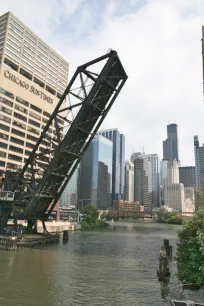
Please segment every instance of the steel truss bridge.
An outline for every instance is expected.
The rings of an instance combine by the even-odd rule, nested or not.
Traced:
[[[3,192],[13,192],[13,198],[6,199],[6,196],[0,197],[0,232],[2,232],[7,223],[10,214],[13,213],[14,221],[21,220],[28,220],[28,226],[31,230],[38,219],[44,223],[50,215],[86,150],[106,116],[127,79],[127,76],[116,51],[111,50],[110,52],[94,60],[79,66],[74,74],[40,136],[23,168],[20,172],[6,172],[5,175]],[[55,128],[55,137],[50,136],[50,127]]]

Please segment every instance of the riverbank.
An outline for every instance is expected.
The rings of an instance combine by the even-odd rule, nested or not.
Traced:
[[[80,225],[81,225],[81,229],[89,229],[104,228],[108,227],[109,225],[108,223],[102,220],[96,220],[93,222],[82,221]]]

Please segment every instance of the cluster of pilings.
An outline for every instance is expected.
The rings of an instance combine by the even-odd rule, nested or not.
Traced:
[[[160,248],[159,257],[159,270],[157,270],[157,274],[159,278],[160,282],[161,281],[165,280],[170,277],[169,264],[169,260],[173,259],[172,258],[172,247],[173,246],[169,245],[169,240],[165,239],[164,240],[164,245]]]

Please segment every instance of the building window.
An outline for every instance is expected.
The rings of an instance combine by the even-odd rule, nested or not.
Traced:
[[[0,88],[0,93],[4,95],[9,97],[10,98],[14,99],[14,94],[13,94],[10,92],[2,88]]]
[[[31,119],[30,118],[28,122],[33,125],[40,128],[40,123],[37,122]]]
[[[27,79],[32,80],[32,75],[30,74],[26,71],[21,68],[20,70],[20,74],[27,78]]]
[[[31,135],[27,134],[27,139],[34,141],[32,142],[37,142],[38,140],[39,139]]]
[[[47,123],[48,121],[49,120],[43,117],[42,120],[44,123]]]
[[[15,110],[16,109],[22,112],[23,113],[28,114],[28,110],[25,108],[16,104],[15,106]]]
[[[0,115],[0,120],[8,123],[11,123],[11,118],[9,118],[1,114]]]
[[[20,162],[22,162],[22,157],[16,155],[10,154],[8,154],[8,159],[14,160]]]
[[[25,137],[25,133],[22,132],[13,128],[12,128],[11,132],[16,135],[23,137]]]
[[[29,156],[32,151],[25,150],[25,155],[28,155]]]
[[[23,155],[23,149],[12,145],[10,145],[9,148],[9,150],[19,153],[22,153]]]
[[[57,97],[60,99],[62,96],[63,95],[57,92]]]
[[[44,88],[45,86],[45,84],[41,81],[35,77],[34,76],[34,80],[33,81],[41,87]]]
[[[4,59],[4,63],[14,70],[17,71],[18,70],[18,66],[17,65],[13,63],[9,60],[6,58]]]
[[[36,106],[32,104],[31,103],[30,108],[40,113],[42,113],[42,109],[41,109]]]
[[[12,115],[12,110],[11,110],[6,107],[0,105],[0,111],[1,111],[7,114]]]
[[[41,121],[41,116],[32,111],[30,111],[29,114],[30,116],[40,121]]]
[[[32,149],[36,146],[35,145],[28,142],[26,142],[26,147],[28,147]]]
[[[39,131],[29,126],[27,127],[27,131],[32,132],[34,134],[38,135],[41,133]]]
[[[46,85],[46,90],[52,94],[55,95],[56,93],[57,92],[50,87]]]
[[[6,134],[0,132],[0,139],[8,140],[8,137],[10,137]]]
[[[7,146],[9,146],[5,143],[0,142],[0,147],[6,149],[7,149]]]
[[[3,167],[5,166],[5,162],[4,162],[0,160],[0,166]]]
[[[24,116],[15,112],[14,113],[14,117],[15,117],[23,121],[27,122],[27,118]]]
[[[7,168],[14,169],[20,169],[23,168],[19,165],[7,162]]]
[[[8,132],[10,131],[10,127],[7,126],[6,125],[0,123],[0,129]],[[1,117],[1,116],[0,116]],[[1,118],[0,119],[1,119]]]
[[[6,153],[1,151],[0,152],[0,157],[6,158]]]
[[[15,120],[13,120],[13,125],[18,127],[24,130],[26,130],[26,125]]]
[[[45,111],[43,111],[43,115],[44,115],[49,118],[50,118],[51,115],[49,113]]]
[[[18,144],[24,146],[24,141],[17,138],[11,136],[10,139],[10,141]]]
[[[22,104],[23,104],[28,107],[29,106],[29,102],[28,102],[21,98],[17,96],[16,99],[16,101]]]
[[[0,96],[0,102],[3,103],[8,106],[13,107],[13,102],[10,101],[5,98]]]

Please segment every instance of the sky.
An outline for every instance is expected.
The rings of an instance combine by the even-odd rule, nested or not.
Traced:
[[[120,93],[103,124],[103,128],[117,128],[126,136],[126,159],[129,159],[132,152],[144,151],[149,154],[156,152],[162,160],[162,142],[167,136],[167,124],[177,122],[179,138],[179,153],[182,166],[194,165],[194,157],[193,136],[198,134],[201,145],[204,141],[203,129],[204,123],[204,112],[202,66],[202,50],[201,46],[202,28],[204,24],[204,0],[34,0],[7,0],[1,2],[0,14],[10,11],[26,24],[41,38],[50,45],[70,63],[70,78],[79,65],[105,54],[110,48],[117,51],[128,76],[128,80]]]

